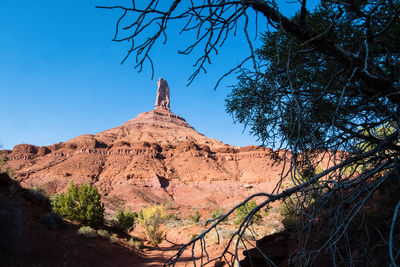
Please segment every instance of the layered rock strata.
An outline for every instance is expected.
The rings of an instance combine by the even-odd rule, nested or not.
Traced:
[[[157,94],[156,109],[142,113],[135,118],[117,127],[92,135],[82,135],[63,143],[40,147],[26,144],[16,145],[12,151],[4,151],[9,159],[6,166],[13,170],[18,180],[27,187],[37,186],[44,189],[50,194],[65,192],[72,180],[76,183],[90,183],[97,186],[109,208],[123,204],[134,206],[173,201],[181,205],[201,205],[211,203],[222,206],[234,203],[233,198],[241,199],[256,191],[272,191],[282,171],[282,165],[274,164],[270,156],[272,150],[255,146],[243,147],[234,147],[200,134],[183,119],[169,110],[169,90],[167,82],[160,78],[158,92],[168,88],[168,94],[161,98]],[[278,151],[275,156],[282,156],[285,151]]]

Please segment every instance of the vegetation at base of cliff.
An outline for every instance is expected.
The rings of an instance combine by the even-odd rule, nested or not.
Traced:
[[[200,220],[200,216],[201,218],[199,211],[197,210],[195,210],[194,214],[190,215],[190,219],[195,223],[198,223]]]
[[[134,227],[136,218],[138,218],[138,214],[136,212],[126,211],[122,209],[119,209],[115,215],[115,217],[112,223],[113,226],[125,231],[132,231]]]
[[[224,215],[225,213],[223,209],[217,209],[211,214],[211,218],[214,219],[218,219]],[[227,218],[226,218],[222,221],[226,221],[229,219]]]
[[[91,227],[89,226],[83,226],[78,229],[77,233],[86,237],[91,238],[96,237],[97,235],[96,231]]]
[[[256,202],[253,200],[247,202],[242,206],[241,206],[236,210],[234,224],[236,225],[240,225],[254,208],[258,207],[257,206]],[[251,220],[251,223],[253,223],[260,220],[262,218],[261,216],[261,212],[259,209],[253,216]]]
[[[110,240],[110,235],[108,231],[103,229],[99,229],[101,230],[97,230],[97,232],[98,236],[99,236],[104,239],[106,240]]]
[[[4,165],[9,159],[7,156],[8,155],[3,155],[3,154],[0,150],[0,173]]]
[[[3,170],[4,165],[6,164],[9,159],[7,155],[4,155],[2,151],[0,151],[0,173],[3,172],[7,174],[11,179],[15,180],[15,176],[13,171],[8,167]],[[0,147],[1,149],[1,145]]]
[[[142,249],[144,247],[143,240],[141,238],[134,236],[132,237],[126,242],[129,247],[136,249]]]
[[[162,228],[162,224],[165,222],[166,216],[165,208],[162,206],[152,206],[142,209],[139,213],[139,222],[144,228],[147,236],[152,244],[156,246],[163,241],[165,232]]]
[[[91,185],[82,184],[79,189],[71,180],[70,186],[65,194],[58,195],[53,198],[52,202],[52,206],[53,210],[69,220],[74,221],[90,226],[94,227],[99,226],[103,224],[104,216],[104,206],[101,202],[100,194],[98,193],[97,188]]]
[[[301,210],[306,211],[311,210],[313,205],[316,201],[313,195],[305,194],[294,194],[282,200],[279,208],[279,212],[283,218],[282,222],[284,226],[287,230],[293,230],[300,226],[303,223]],[[295,178],[297,182],[304,183],[311,179],[313,175],[318,174],[323,172],[323,169],[318,165],[312,173],[307,170],[302,172],[296,171]],[[281,188],[285,189],[293,187],[295,185],[292,180],[281,184]],[[326,191],[326,189],[323,189],[322,192]],[[298,207],[301,206],[301,209]]]

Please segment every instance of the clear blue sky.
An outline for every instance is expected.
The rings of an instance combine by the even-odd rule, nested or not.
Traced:
[[[218,56],[213,58],[213,64],[207,68],[208,73],[199,75],[192,85],[186,88],[187,80],[193,70],[192,65],[197,57],[178,55],[176,52],[185,37],[170,34],[167,45],[159,44],[151,54],[155,67],[155,77],[152,81],[149,67],[139,74],[135,69],[133,60],[119,65],[129,45],[112,42],[118,12],[94,8],[98,5],[106,5],[114,1],[71,0],[67,1],[41,0],[5,0],[0,6],[0,144],[7,150],[18,144],[25,143],[43,146],[66,141],[82,134],[93,134],[119,125],[135,117],[142,112],[152,110],[155,101],[156,83],[159,77],[166,79],[171,90],[171,110],[184,118],[199,132],[232,145],[244,146],[257,143],[255,137],[250,136],[247,130],[243,131],[243,125],[234,124],[232,117],[225,112],[225,99],[230,90],[228,86],[235,83],[235,76],[230,77],[214,92],[213,87],[220,76],[240,61],[248,52],[243,38],[238,37],[225,45]],[[288,5],[284,7],[297,7],[293,4]],[[292,12],[290,8],[283,12]]]

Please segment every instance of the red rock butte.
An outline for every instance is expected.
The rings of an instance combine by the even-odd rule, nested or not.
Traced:
[[[283,165],[274,164],[269,156],[271,149],[254,146],[242,147],[234,147],[199,133],[182,118],[170,111],[170,92],[167,82],[160,78],[158,85],[156,102],[154,110],[142,113],[120,126],[92,135],[82,135],[63,143],[40,147],[26,144],[16,145],[13,150],[3,151],[10,158],[5,167],[11,168],[22,185],[26,187],[39,187],[44,189],[50,194],[65,192],[72,180],[76,183],[90,183],[97,186],[106,205],[106,211],[112,212],[121,205],[130,206],[134,210],[149,204],[173,201],[179,206],[200,206],[208,204],[220,207],[231,206],[234,202],[258,191],[271,191],[279,178]]]

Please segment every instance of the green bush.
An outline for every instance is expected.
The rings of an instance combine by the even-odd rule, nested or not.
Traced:
[[[161,226],[164,222],[166,218],[165,210],[163,206],[151,206],[140,211],[139,216],[139,220],[140,224],[144,227],[146,234],[152,244],[156,246],[161,243],[164,238],[164,232],[161,228]]]
[[[211,218],[214,219],[216,219],[224,215],[224,210],[220,209],[215,210],[211,215]],[[226,218],[222,221],[227,221],[227,218]]]
[[[190,217],[194,223],[198,223],[200,219],[200,215],[198,211],[197,209],[193,215],[190,215]]]
[[[133,230],[134,226],[135,220],[138,216],[137,212],[125,211],[123,209],[119,209],[121,210],[118,210],[115,216],[113,223],[114,226],[121,229],[125,231],[128,231]]]
[[[290,230],[295,228],[299,225],[300,219],[298,212],[296,210],[296,204],[295,204],[293,199],[289,198],[285,200],[284,200],[280,207],[279,213],[282,215],[283,219],[282,218],[282,223],[286,229]]]
[[[178,221],[180,220],[179,217],[178,218],[175,214],[171,213],[169,213],[166,215],[166,219],[172,221]]]
[[[104,209],[104,205],[100,202],[100,195],[98,192],[96,187],[89,185],[83,184],[79,189],[71,180],[71,183],[67,193],[55,196],[52,202],[52,206],[53,210],[61,215],[66,218],[70,220],[79,222],[83,224],[95,227],[103,224]]]
[[[236,225],[240,225],[246,217],[257,205],[255,201],[256,200],[253,200],[249,201],[242,206],[239,207],[236,211],[235,215],[235,219],[234,224]],[[261,212],[259,209],[253,216],[251,223],[253,223],[261,219]]]

